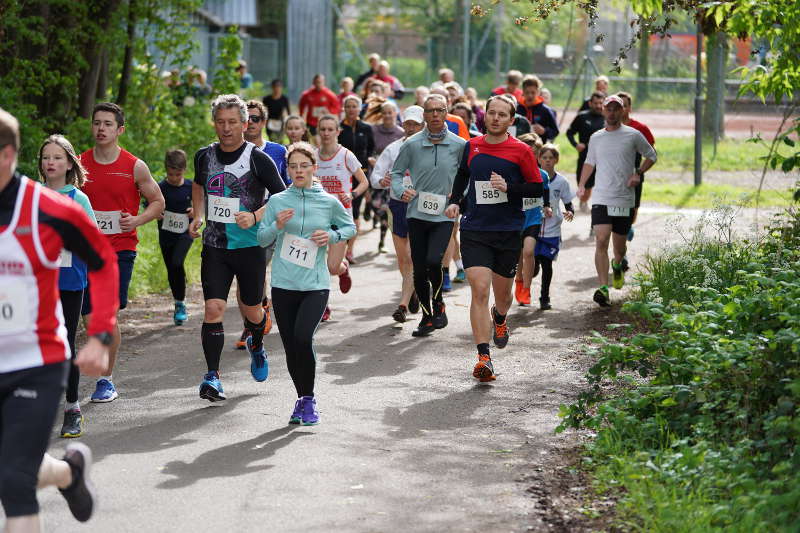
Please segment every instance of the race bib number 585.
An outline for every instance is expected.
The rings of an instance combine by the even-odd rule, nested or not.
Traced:
[[[492,186],[490,181],[475,181],[476,197],[476,202],[479,204],[495,204],[507,202],[507,194],[493,187]]]

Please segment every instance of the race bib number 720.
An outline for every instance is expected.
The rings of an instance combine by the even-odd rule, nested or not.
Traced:
[[[239,207],[240,202],[239,198],[230,198],[214,196],[208,196],[208,220],[221,223],[236,223],[235,214],[240,210]]]

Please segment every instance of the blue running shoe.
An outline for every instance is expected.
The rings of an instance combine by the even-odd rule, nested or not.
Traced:
[[[173,316],[175,325],[181,325],[187,320],[188,316],[184,302],[180,301],[176,301],[175,303],[174,318]]]
[[[294,409],[289,421],[289,424],[300,424],[302,421],[302,411],[303,403],[302,398],[298,398],[295,404]]]
[[[448,273],[444,273],[443,276],[442,292],[448,292],[452,291],[452,285],[450,277]]]
[[[634,238],[635,232],[633,227],[632,225],[627,234],[627,241],[631,242]]]
[[[199,394],[200,398],[213,402],[227,400],[220,381],[218,372],[212,371],[205,374],[199,388]]]
[[[106,379],[99,379],[96,384],[96,389],[91,398],[91,402],[96,403],[108,403],[118,398],[118,394],[112,382]]]
[[[462,283],[466,282],[466,277],[465,270],[463,269],[458,269],[457,273],[453,281],[457,283]]]
[[[309,396],[305,396],[301,398],[302,420],[302,425],[307,426],[319,424],[319,413],[316,404],[316,398]]]
[[[251,366],[250,368],[253,379],[258,382],[263,382],[267,380],[269,373],[269,367],[266,352],[263,346],[258,350],[254,350],[252,347],[252,337],[248,337],[246,341],[248,353],[250,354],[251,360]]]

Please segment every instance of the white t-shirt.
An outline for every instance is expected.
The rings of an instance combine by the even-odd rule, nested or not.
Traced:
[[[560,237],[563,218],[561,206],[561,201],[565,204],[572,202],[575,196],[566,179],[560,173],[556,173],[549,183],[549,189],[550,205],[552,206],[553,216],[548,218],[543,218],[543,237]]]
[[[595,185],[593,191],[592,204],[619,207],[634,207],[635,201],[635,188],[627,186],[627,181],[635,170],[635,156],[637,152],[645,158],[655,161],[657,157],[655,149],[651,146],[640,132],[628,126],[622,125],[612,132],[605,129],[598,130],[590,138],[586,163],[595,166],[596,170]]]
[[[380,183],[380,179],[390,172],[399,153],[401,145],[407,139],[403,138],[392,142],[385,148],[378,158],[372,172],[370,178],[370,182],[373,188],[378,189],[385,189]],[[404,182],[411,186],[410,173],[406,170],[404,178]],[[389,186],[390,198],[398,200],[392,191],[391,186]]]
[[[340,146],[337,152],[328,160],[318,157],[318,167],[317,176],[326,192],[335,195],[342,193],[350,193],[352,189],[351,177],[361,166],[357,158],[351,151],[344,147]]]

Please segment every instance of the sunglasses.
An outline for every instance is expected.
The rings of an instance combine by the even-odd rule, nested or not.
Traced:
[[[250,115],[248,118],[250,122],[257,123],[261,122],[262,121],[264,117],[263,117],[259,115]]]

